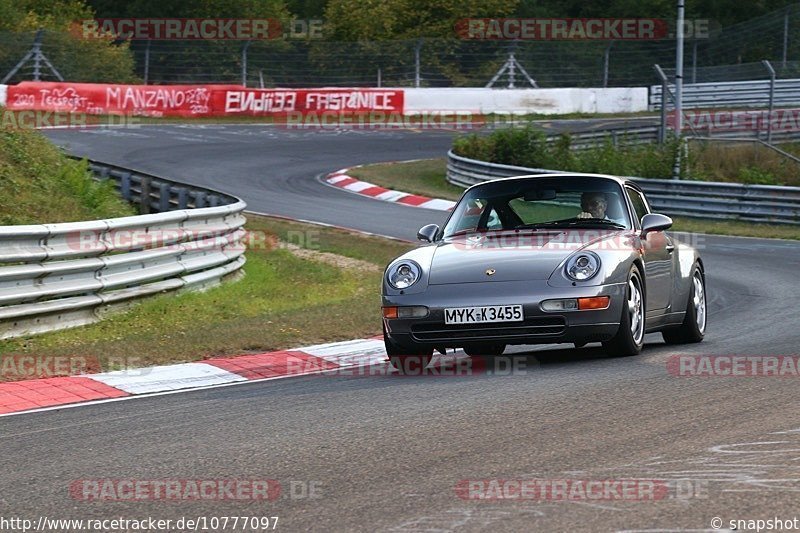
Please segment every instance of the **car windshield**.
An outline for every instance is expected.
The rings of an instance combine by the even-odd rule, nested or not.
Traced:
[[[443,231],[445,238],[461,234],[522,229],[536,230],[543,229],[592,228],[627,229],[632,228],[621,186],[614,180],[600,177],[555,175],[543,177],[501,180],[474,187],[465,194],[455,208]]]

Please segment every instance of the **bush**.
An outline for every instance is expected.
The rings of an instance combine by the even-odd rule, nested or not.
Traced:
[[[778,178],[769,171],[756,167],[744,167],[740,169],[738,176],[740,183],[751,184],[773,185],[779,183]]]
[[[656,178],[670,178],[680,142],[674,138],[664,144],[631,145],[623,136],[615,142],[610,138],[591,148],[579,151],[572,150],[572,138],[564,133],[551,143],[547,143],[545,133],[529,124],[521,128],[508,128],[497,130],[486,136],[470,135],[454,140],[453,149],[457,155],[489,162],[535,168]]]

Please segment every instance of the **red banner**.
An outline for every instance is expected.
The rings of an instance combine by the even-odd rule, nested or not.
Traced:
[[[291,112],[334,111],[349,113],[380,111],[402,113],[404,104],[403,90],[385,89],[249,89],[234,85],[180,85],[158,86],[39,82],[24,82],[17,85],[8,86],[6,107],[10,110],[35,110],[106,115],[169,116],[192,117],[238,115],[267,116]]]
[[[331,111],[345,113],[366,113],[376,111],[402,114],[404,107],[404,90],[386,89],[252,89],[241,88],[215,92],[214,108],[222,110],[224,115],[270,115],[294,112],[306,113]]]

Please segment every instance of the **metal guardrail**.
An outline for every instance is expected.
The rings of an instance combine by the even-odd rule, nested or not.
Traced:
[[[243,242],[246,204],[238,198],[200,187],[183,184],[148,174],[91,160],[90,165],[97,179],[113,179],[124,197],[139,204],[143,215],[82,222],[34,225],[0,226],[0,339],[70,327],[94,322],[107,310],[142,297],[180,289],[200,289],[217,283],[224,277],[236,272],[245,263]]]
[[[648,179],[632,177],[646,193],[653,208],[668,215],[677,215],[700,218],[729,219],[786,224],[800,224],[800,188],[794,187],[755,185],[679,180]],[[492,179],[530,174],[545,174],[568,173],[564,171],[520,167],[490,163],[458,156],[449,150],[447,157],[447,181],[455,185],[466,187]]]
[[[570,149],[578,151],[594,148],[609,140],[615,145],[637,145],[652,144],[659,141],[660,126],[646,126],[628,127],[623,124],[592,131],[588,131],[569,133],[571,140]],[[699,129],[695,132],[687,132],[686,139],[696,138],[711,141],[717,140],[724,141],[729,140],[745,142],[752,142],[766,136],[756,130],[744,131],[717,131],[713,129]],[[772,132],[772,142],[776,144],[784,142],[790,142],[800,139],[800,130],[795,131],[780,131]],[[555,143],[559,136],[550,134],[547,138],[548,144]],[[707,137],[698,137],[704,133]],[[699,135],[694,137],[693,133]]]
[[[682,103],[684,109],[695,108],[730,108],[747,107],[751,108],[768,107],[770,103],[771,80],[766,79],[748,81],[683,84]],[[779,79],[775,81],[774,94],[774,107],[790,107],[800,105],[800,79]],[[649,104],[650,110],[661,110],[662,94],[662,85],[652,85],[649,91]],[[674,107],[668,99],[668,110]],[[674,92],[674,85],[669,85],[669,90]]]
[[[569,133],[571,140],[570,149],[579,151],[595,147],[609,140],[615,145],[621,144],[630,145],[652,144],[658,141],[659,126],[645,126],[629,127],[623,124],[619,126],[613,126],[599,130]],[[560,135],[550,135],[546,137],[548,143],[552,143],[556,142]]]

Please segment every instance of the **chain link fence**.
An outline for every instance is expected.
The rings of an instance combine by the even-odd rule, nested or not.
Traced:
[[[92,82],[143,82],[154,84],[205,83],[240,83],[255,87],[387,86],[404,87],[485,87],[513,56],[538,87],[602,87],[651,85],[658,82],[651,66],[659,63],[668,74],[675,63],[675,40],[629,41],[477,41],[450,39],[366,42],[333,42],[322,40],[227,41],[193,41],[161,40],[112,43],[81,39],[73,34],[44,32],[40,50],[66,80]],[[797,66],[791,62],[800,58],[800,3],[755,19],[710,32],[707,38],[688,39],[685,48],[686,83],[765,78],[759,61],[768,59],[775,65],[779,77],[798,76]],[[10,73],[32,47],[35,34],[0,33],[0,78]],[[9,78],[10,84],[29,79],[54,80],[53,71],[29,60]],[[516,80],[506,74],[498,79],[494,87],[531,86],[531,82],[517,72]]]

